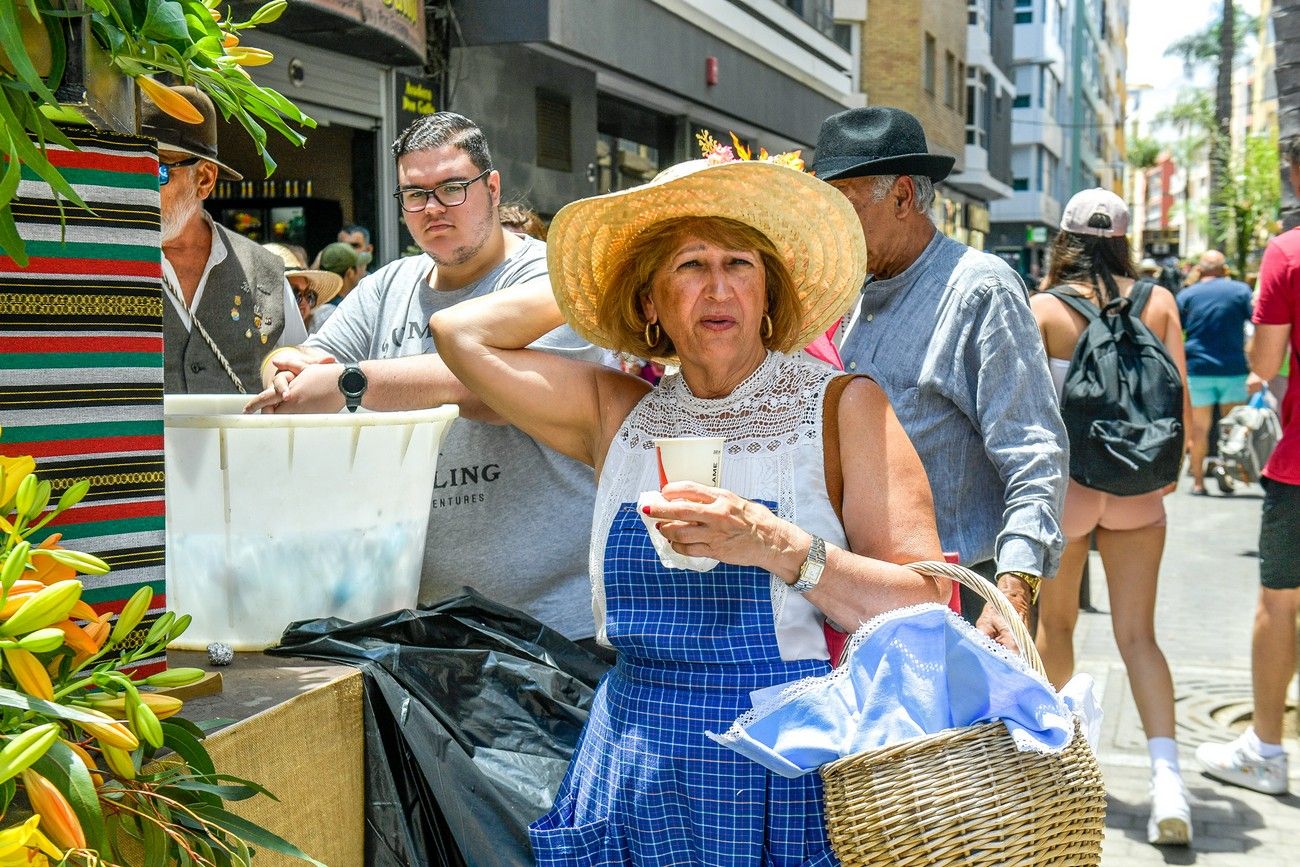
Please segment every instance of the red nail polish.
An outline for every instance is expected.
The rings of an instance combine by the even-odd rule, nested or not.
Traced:
[[[642,508],[642,512],[647,515],[651,514],[651,509],[649,506],[645,506]]]

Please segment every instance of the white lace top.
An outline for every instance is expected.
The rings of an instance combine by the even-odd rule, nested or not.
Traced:
[[[593,605],[598,639],[605,641],[605,596],[603,582],[605,546],[615,514],[623,503],[635,502],[641,492],[659,488],[654,448],[655,438],[690,436],[726,437],[720,486],[748,499],[775,502],[777,515],[836,546],[847,547],[844,530],[827,496],[822,429],[822,406],[827,385],[839,372],[801,353],[791,356],[770,352],[759,368],[727,397],[712,399],[695,398],[680,375],[666,377],[632,409],[611,443],[599,480],[593,524],[590,569],[593,587]],[[771,598],[778,644],[783,660],[828,659],[820,611],[776,576],[770,576]]]

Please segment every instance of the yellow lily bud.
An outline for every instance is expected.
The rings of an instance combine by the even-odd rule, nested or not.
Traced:
[[[144,75],[135,77],[136,83],[145,94],[162,110],[173,117],[187,123],[198,124],[203,122],[203,116],[189,101],[169,88],[149,77]],[[213,15],[220,15],[214,9]]]
[[[134,780],[137,774],[132,757],[129,751],[110,746],[101,742],[101,752],[108,769],[118,776],[128,780]]]
[[[110,747],[129,752],[139,746],[138,738],[122,723],[99,711],[92,709],[83,709],[83,712],[102,718],[102,722],[92,723],[76,720],[75,724],[92,736],[106,749]]]
[[[80,597],[82,585],[79,580],[72,579],[51,585],[26,599],[16,612],[0,625],[0,637],[10,637],[48,627],[67,618],[72,608]]]
[[[266,65],[274,60],[274,56],[271,52],[260,49],[244,46],[240,46],[227,51],[227,55],[238,65],[248,67]]]
[[[66,798],[50,780],[31,770],[22,771],[22,780],[32,809],[42,817],[41,826],[56,845],[66,849],[85,849],[87,844],[83,829],[75,812]]]
[[[144,585],[138,589],[128,601],[118,616],[117,621],[111,632],[109,640],[111,644],[116,644],[122,641],[136,628],[147,612],[153,598],[153,588],[149,585]]]
[[[49,674],[37,658],[29,651],[19,648],[3,650],[4,659],[15,680],[21,689],[31,696],[48,701],[54,701],[53,687]]]
[[[178,713],[183,708],[183,700],[159,693],[141,692],[139,696],[141,702],[148,706],[159,720],[165,719]],[[95,709],[114,716],[126,716],[126,696],[119,696],[114,698],[95,699],[91,703]]]
[[[29,767],[46,753],[55,741],[59,739],[59,726],[55,723],[47,723],[26,730],[8,739],[3,748],[0,748],[0,783],[10,779]]]

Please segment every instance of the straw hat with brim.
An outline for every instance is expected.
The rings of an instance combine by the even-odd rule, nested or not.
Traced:
[[[158,140],[159,151],[178,152],[200,157],[217,164],[221,176],[231,180],[242,180],[242,175],[218,159],[217,138],[217,113],[211,100],[206,94],[191,86],[179,86],[170,88],[189,102],[203,117],[202,123],[192,124],[171,116],[150,99],[141,99],[141,134]]]
[[[643,186],[573,202],[561,209],[552,222],[548,239],[548,270],[557,302],[572,328],[593,344],[618,349],[614,336],[597,317],[599,302],[632,243],[648,228],[663,221],[715,217],[739,221],[763,233],[783,257],[801,304],[801,326],[793,346],[772,347],[786,352],[807,346],[841,317],[859,294],[868,264],[861,225],[851,204],[837,189],[797,169],[763,161],[737,161],[715,164],[698,160],[674,165]]]
[[[341,276],[328,271],[307,269],[292,250],[278,243],[268,243],[263,245],[266,250],[279,257],[284,263],[284,272],[286,277],[302,277],[307,280],[309,288],[317,294],[317,307],[333,299],[342,288],[343,280]]]

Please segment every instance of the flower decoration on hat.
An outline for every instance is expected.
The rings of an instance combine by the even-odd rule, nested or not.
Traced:
[[[765,148],[760,148],[758,156],[754,157],[751,150],[739,141],[734,132],[730,133],[732,146],[726,146],[714,139],[706,129],[696,133],[696,139],[701,149],[702,156],[712,165],[738,161],[749,161],[768,162],[789,167],[801,171],[806,167],[801,157],[802,150],[792,151],[769,155]]]

